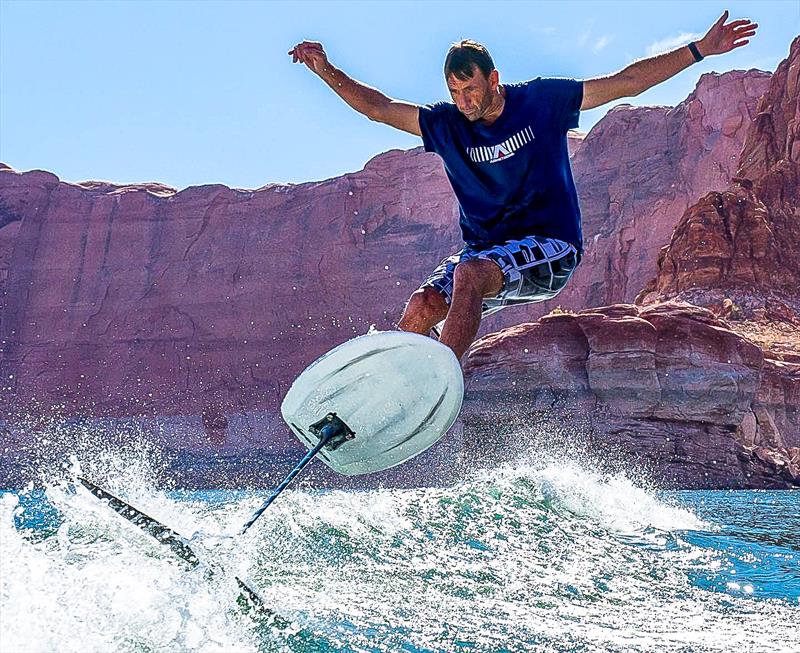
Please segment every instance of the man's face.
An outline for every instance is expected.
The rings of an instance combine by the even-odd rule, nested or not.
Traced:
[[[492,103],[493,95],[497,93],[499,78],[498,72],[494,69],[487,78],[477,67],[473,66],[473,74],[467,81],[461,80],[453,75],[449,75],[446,80],[451,96],[459,111],[470,121],[476,121],[482,118]]]

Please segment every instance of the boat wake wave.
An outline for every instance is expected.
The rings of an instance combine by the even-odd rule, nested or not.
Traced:
[[[76,491],[77,460],[61,479],[45,479],[41,488],[1,496],[0,521],[2,536],[2,626],[4,645],[15,651],[239,650],[243,651],[300,650],[394,651],[609,650],[781,650],[791,639],[787,627],[797,616],[797,600],[755,597],[759,592],[712,591],[697,578],[725,573],[731,566],[722,547],[697,545],[693,533],[712,539],[720,528],[675,498],[658,494],[621,475],[601,475],[571,461],[509,466],[483,472],[451,487],[349,491],[287,491],[244,537],[233,537],[265,495],[245,492],[162,492],[148,485],[146,465],[126,465],[117,460],[110,467],[115,475],[102,479],[114,493],[185,536],[192,549],[252,583],[267,604],[294,624],[283,631],[236,607],[239,589],[232,576],[208,576],[199,569],[187,569],[168,548],[125,521],[86,491]]]

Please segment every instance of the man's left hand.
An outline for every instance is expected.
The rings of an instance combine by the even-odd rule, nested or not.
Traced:
[[[725,53],[749,43],[749,38],[755,35],[758,25],[747,19],[736,20],[726,24],[725,23],[730,13],[726,10],[717,22],[713,25],[702,39],[696,43],[700,52],[704,57],[712,55]]]

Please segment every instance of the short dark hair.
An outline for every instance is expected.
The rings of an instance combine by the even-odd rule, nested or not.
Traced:
[[[476,66],[487,78],[495,67],[493,60],[486,47],[481,44],[469,39],[463,39],[451,45],[446,57],[444,67],[445,78],[452,75],[461,80],[465,81],[472,77]]]

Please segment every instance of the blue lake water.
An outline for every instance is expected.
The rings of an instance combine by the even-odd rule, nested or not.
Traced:
[[[622,476],[604,476],[570,462],[523,465],[484,472],[450,487],[356,491],[291,491],[281,497],[243,538],[234,534],[267,493],[205,492],[164,492],[148,484],[147,475],[121,466],[102,481],[110,490],[186,536],[204,559],[226,571],[209,578],[202,568],[187,570],[171,552],[64,478],[0,497],[0,648],[3,652],[222,651],[402,651],[414,652],[589,651],[797,651],[800,619],[800,492],[656,492]],[[279,629],[272,620],[256,618],[238,605],[234,574],[247,579],[290,625]]]

